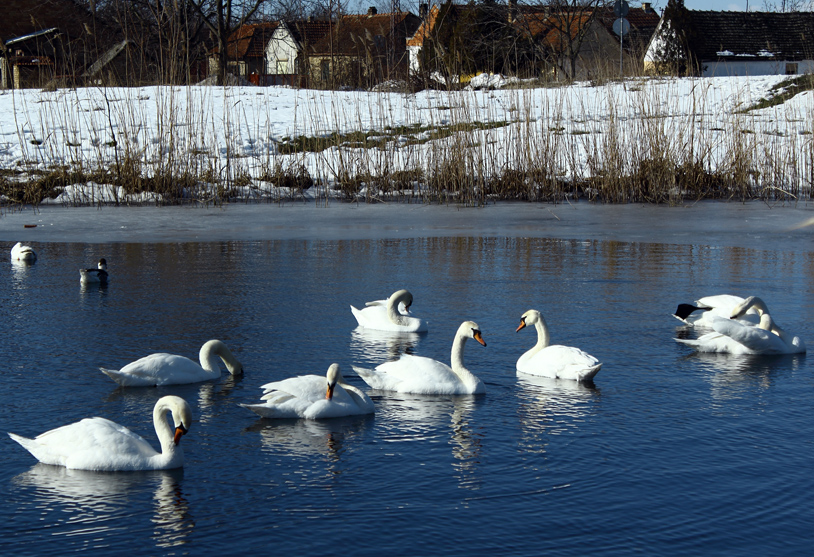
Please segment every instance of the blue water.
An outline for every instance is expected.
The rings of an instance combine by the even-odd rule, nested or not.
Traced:
[[[178,471],[103,474],[40,465],[10,438],[0,439],[0,550],[4,554],[56,554],[84,550],[141,554],[217,554],[258,551],[318,555],[583,555],[587,554],[754,555],[806,554],[814,544],[812,494],[814,374],[806,356],[752,357],[697,355],[672,339],[679,334],[694,336],[670,315],[677,304],[710,294],[761,295],[782,327],[814,345],[812,276],[814,253],[800,237],[791,249],[768,239],[745,246],[720,245],[714,235],[694,234],[678,243],[603,239],[529,237],[524,232],[490,236],[468,230],[431,237],[158,242],[32,242],[40,256],[33,266],[0,265],[0,313],[4,388],[0,392],[0,430],[30,436],[90,416],[105,416],[133,429],[158,447],[150,414],[157,398],[179,394],[192,405],[196,420],[183,442],[187,465]],[[339,362],[350,382],[367,390],[350,365],[373,366],[406,351],[447,361],[454,330],[467,318],[479,323],[488,347],[471,342],[464,349],[467,367],[486,382],[486,395],[455,397],[372,393],[376,415],[318,422],[263,420],[237,404],[258,401],[263,383],[299,374],[324,374],[330,362]],[[245,366],[245,375],[196,385],[120,390],[97,367],[119,367],[149,352],[164,351],[195,357],[201,344],[212,337],[225,341]],[[545,314],[554,342],[578,346],[604,362],[593,385],[516,376],[514,361],[536,340],[531,329],[515,333],[521,313],[533,307]],[[348,306],[384,297],[403,287],[414,294],[413,313],[430,321],[428,334],[391,337],[358,332]],[[77,269],[106,256],[112,280],[107,288],[80,288]],[[598,238],[611,226],[610,221],[592,224]]]

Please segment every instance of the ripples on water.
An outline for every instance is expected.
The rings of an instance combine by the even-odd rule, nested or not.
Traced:
[[[141,553],[305,552],[311,554],[583,554],[587,553],[750,554],[802,553],[811,546],[811,440],[812,372],[805,356],[761,358],[693,354],[671,338],[693,334],[669,316],[677,304],[714,293],[761,294],[782,326],[812,342],[812,254],[711,247],[513,238],[435,238],[361,241],[291,241],[164,244],[41,244],[36,265],[0,265],[5,389],[0,393],[2,429],[30,436],[88,416],[103,415],[133,429],[157,446],[150,415],[156,399],[172,392],[192,403],[197,421],[184,441],[187,463],[183,471],[99,474],[40,465],[8,438],[2,465],[3,553],[60,553],[89,549]],[[303,373],[324,374],[329,362],[339,361],[351,383],[366,388],[349,366],[373,366],[408,352],[448,361],[453,333],[464,318],[478,321],[488,346],[466,345],[465,362],[488,386],[485,397],[433,397],[371,391],[377,415],[318,422],[261,419],[236,404],[256,401],[263,383]],[[97,369],[119,366],[155,350],[194,356],[209,337],[225,340],[245,365],[246,375],[197,385],[121,390]],[[532,334],[514,334],[521,314],[530,307],[543,311],[555,342],[579,346],[604,362],[594,385],[517,375],[513,363],[534,341]],[[430,333],[395,336],[357,330],[348,306],[386,297],[402,286],[414,292],[414,313],[429,320]],[[77,269],[104,255],[110,264],[110,286],[80,288]]]

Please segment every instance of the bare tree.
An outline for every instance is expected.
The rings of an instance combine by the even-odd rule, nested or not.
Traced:
[[[238,29],[253,17],[266,0],[187,0],[201,18],[215,40],[217,48],[217,83],[221,85],[225,83],[228,63],[228,39],[234,30]]]
[[[806,11],[812,8],[812,0],[763,0],[763,10],[769,12],[781,12],[781,13]],[[747,12],[748,10],[748,3],[747,5]]]
[[[598,16],[600,9],[607,6],[609,0],[542,0],[538,2],[530,2],[517,6],[515,18],[516,24],[527,33],[539,55],[548,61],[560,74],[570,80],[575,79],[577,70],[577,62],[582,47],[590,28]]]

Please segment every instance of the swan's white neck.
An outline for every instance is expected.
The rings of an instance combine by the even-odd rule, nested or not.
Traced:
[[[765,301],[753,295],[733,310],[733,317],[739,317],[746,313],[750,308],[754,308],[760,317],[758,328],[768,331],[778,336],[785,343],[790,346],[804,347],[803,341],[798,337],[791,335],[775,324],[769,313]]]
[[[176,453],[180,448],[174,443],[174,430],[166,418],[166,413],[173,411],[168,405],[159,401],[156,405],[153,412],[153,421],[155,430],[161,446],[161,454],[168,459],[172,459]]]
[[[226,345],[222,342],[217,340],[210,340],[203,345],[199,353],[199,359],[201,367],[208,372],[218,377],[221,373],[218,360],[222,360],[230,373],[234,375],[242,373],[242,367]]]
[[[451,351],[451,370],[468,386],[476,386],[479,382],[478,378],[465,367],[463,361],[463,350],[468,337],[459,331],[454,340]]]
[[[536,352],[549,346],[550,342],[550,335],[545,319],[540,314],[535,324],[538,339],[536,344],[533,349]]]
[[[409,325],[410,318],[401,314],[398,309],[399,304],[403,299],[403,294],[400,292],[396,292],[388,299],[387,306],[387,312],[389,320],[393,323],[400,326],[405,326]]]

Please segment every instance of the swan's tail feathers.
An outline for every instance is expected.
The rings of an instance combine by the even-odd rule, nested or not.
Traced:
[[[246,408],[254,412],[260,416],[266,418],[272,418],[289,417],[286,415],[281,415],[278,410],[274,406],[263,404],[249,404],[239,403],[239,406]]]
[[[579,381],[582,382],[588,382],[592,381],[599,371],[602,366],[602,362],[598,364],[590,367],[586,369],[585,373],[580,376]]]
[[[121,374],[119,370],[115,370],[103,368],[99,368],[101,372],[102,372],[113,380],[118,384],[122,386],[126,386],[127,381],[127,377]]]
[[[352,367],[353,371],[363,379],[368,386],[374,389],[379,389],[384,388],[384,384],[378,373],[374,370],[353,366]]]
[[[712,308],[695,306],[691,304],[682,303],[678,305],[676,312],[674,314],[675,317],[682,321],[686,323],[686,318],[690,316],[694,312],[699,310],[706,311]]]
[[[697,339],[686,339],[674,338],[674,340],[680,343],[684,344],[693,348],[698,349],[700,345]]]
[[[8,433],[9,437],[18,443],[30,453],[36,457],[37,444],[35,440],[28,438],[9,432]]]
[[[358,309],[351,305],[350,307],[353,314],[357,321],[358,325],[362,326],[364,318],[362,317],[361,310]]]
[[[123,373],[119,370],[115,370],[103,368],[99,368],[102,372],[112,379],[121,386],[130,387],[157,386],[155,378],[141,376],[127,373]]]

